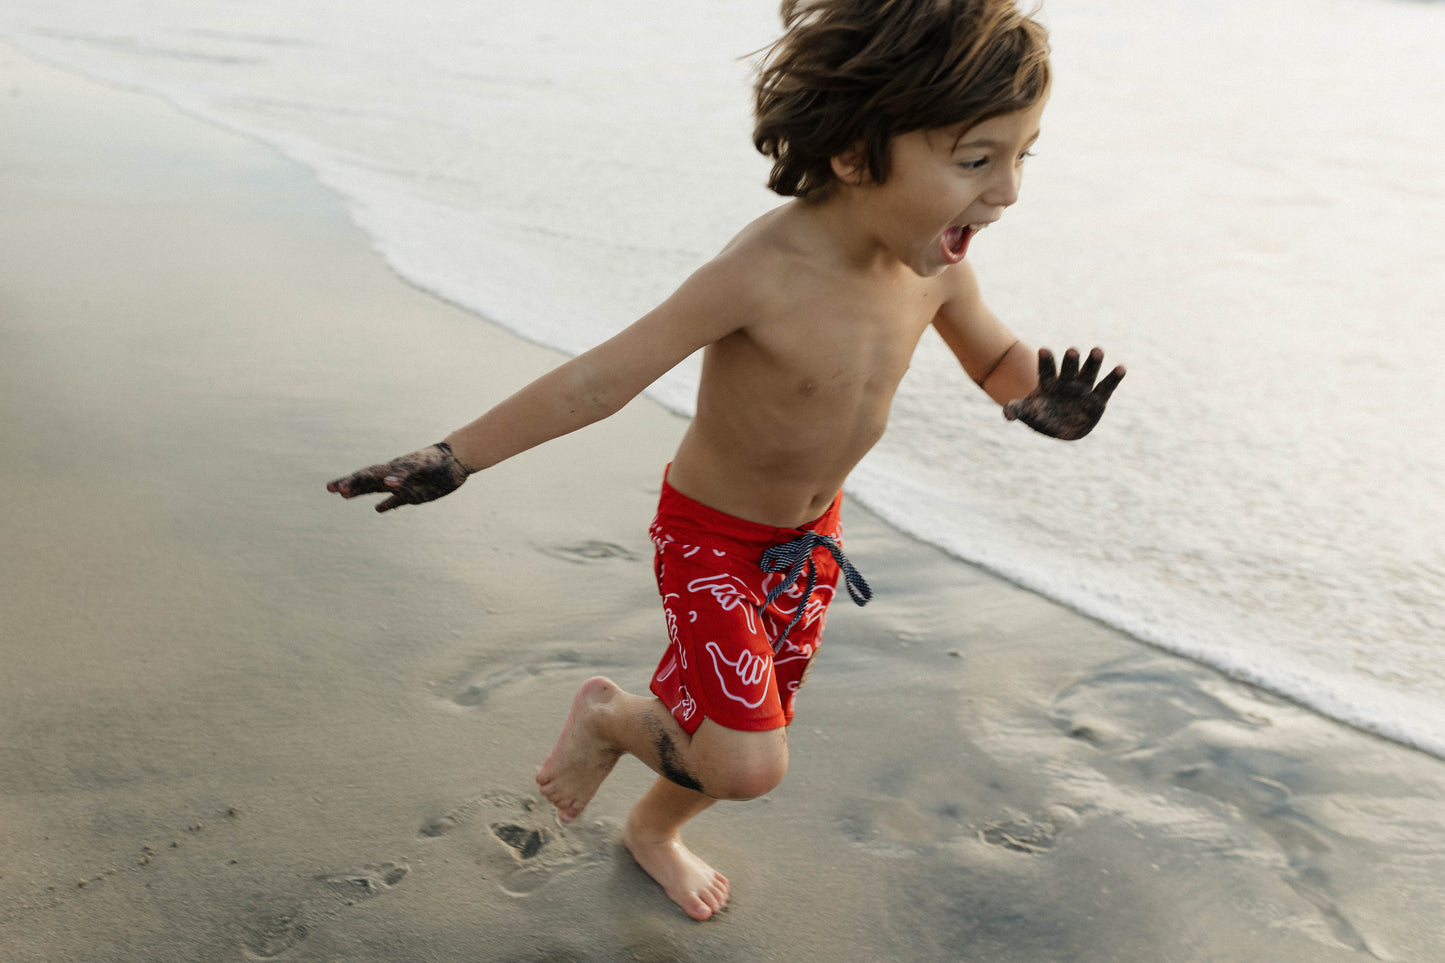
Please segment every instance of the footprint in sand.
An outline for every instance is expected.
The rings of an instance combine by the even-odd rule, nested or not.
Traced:
[[[1052,848],[1061,834],[1079,824],[1080,816],[1078,812],[1065,805],[1053,805],[1034,817],[1020,815],[980,828],[977,832],[978,839],[985,844],[1028,855],[1040,855]]]
[[[248,924],[242,947],[245,957],[254,960],[269,960],[276,959],[306,938],[308,931],[300,907],[291,911],[260,917]]]
[[[408,866],[391,863],[385,863],[378,867],[368,867],[365,871],[335,876],[322,877],[322,881],[335,892],[347,900],[348,905],[360,899],[368,899],[380,895],[387,890],[403,881],[410,871]]]
[[[536,798],[507,793],[490,793],[473,800],[449,812],[425,820],[417,832],[422,839],[437,840],[445,838],[450,845],[467,851],[476,859],[486,877],[494,880],[505,893],[518,897],[529,895],[562,875],[607,862],[613,858],[615,829],[603,820],[585,820],[563,828],[557,825],[550,807],[539,804]]]
[[[495,836],[515,851],[519,859],[526,860],[536,856],[549,839],[549,834],[545,829],[525,827],[513,824],[495,824],[490,827]]]
[[[496,690],[536,674],[534,667],[527,665],[516,665],[487,675],[465,684],[451,695],[451,701],[460,706],[474,708],[483,705]]]
[[[594,564],[616,559],[632,562],[639,560],[640,556],[631,550],[613,543],[596,540],[585,540],[574,544],[545,547],[539,548],[542,552],[552,557],[577,564]]]
[[[254,960],[271,960],[279,958],[306,939],[311,931],[341,915],[346,908],[379,896],[403,882],[410,873],[410,867],[403,863],[387,862],[374,866],[368,865],[357,871],[317,877],[321,892],[303,904],[278,912],[259,914],[243,926],[242,950],[246,958]]]
[[[614,663],[570,649],[560,649],[539,654],[537,658],[522,664],[511,664],[489,672],[475,665],[453,681],[443,684],[443,692],[449,694],[450,701],[459,706],[473,708],[482,706],[495,694],[510,687],[559,672],[576,673],[583,667],[595,673],[615,667]]]
[[[1039,855],[1052,848],[1063,833],[1078,825],[1082,818],[1079,812],[1062,804],[1051,805],[1035,816],[1009,812],[1005,818],[981,827],[963,822],[960,808],[951,804],[922,808],[905,799],[854,799],[844,806],[841,816],[842,831],[863,846],[886,851],[920,851],[939,844],[947,844],[972,835],[985,844],[1029,855]]]

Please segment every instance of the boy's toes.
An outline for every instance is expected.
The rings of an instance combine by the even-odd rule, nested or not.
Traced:
[[[713,880],[700,891],[700,903],[706,910],[706,915],[700,916],[694,913],[690,914],[699,919],[705,919],[725,908],[728,901],[728,884],[726,879],[719,874],[715,874]]]
[[[572,799],[567,798],[562,792],[555,787],[548,784],[539,784],[542,795],[556,808],[558,821],[563,824],[569,824],[576,820],[585,806]]]
[[[692,918],[699,921],[704,921],[711,917],[716,910],[704,900],[700,898],[696,898],[688,905],[684,907],[686,914]]]

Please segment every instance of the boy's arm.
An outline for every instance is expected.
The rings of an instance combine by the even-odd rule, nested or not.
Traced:
[[[327,484],[328,490],[349,498],[361,494],[386,493],[392,496],[376,505],[377,512],[436,499],[458,488],[467,476],[550,440],[614,414],[658,378],[694,352],[744,326],[747,311],[739,303],[739,292],[747,290],[728,261],[718,258],[696,271],[664,302],[617,335],[548,372],[437,444],[386,463],[369,467]]]
[[[1103,359],[1103,350],[1094,347],[1081,369],[1078,350],[1071,348],[1065,353],[1061,369],[1056,369],[1054,358],[1049,349],[1040,349],[1036,356],[984,305],[975,275],[965,262],[948,271],[950,289],[932,324],[970,377],[1001,407],[1007,420],[1020,420],[1040,433],[1071,441],[1087,435],[1101,418],[1109,398],[1126,373],[1119,365],[1095,385]]]
[[[960,363],[966,374],[1000,405],[1027,395],[1037,387],[1038,368],[1034,353],[983,303],[976,277],[965,261],[949,270],[946,275],[949,288],[945,300],[934,319],[933,326]]]

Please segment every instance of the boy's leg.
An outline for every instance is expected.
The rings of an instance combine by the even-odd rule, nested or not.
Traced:
[[[623,841],[639,866],[661,885],[668,897],[694,919],[705,920],[725,906],[728,899],[729,885],[727,879],[687,848],[680,839],[679,831],[683,824],[710,806],[715,800],[693,790],[682,787],[664,777],[659,777],[632,809],[623,833]]]
[[[661,776],[633,808],[622,838],[635,860],[687,914],[702,921],[727,905],[728,880],[684,846],[679,835],[680,827],[719,798],[750,799],[772,790],[786,773],[788,753],[785,729],[751,732],[728,730],[707,719],[691,736],[684,731],[659,699],[628,694],[606,679],[597,676],[580,686],[561,736],[535,778],[544,796],[558,807],[558,818],[566,824],[578,817],[624,751],[635,755]]]

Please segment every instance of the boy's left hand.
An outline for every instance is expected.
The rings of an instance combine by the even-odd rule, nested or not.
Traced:
[[[1101,418],[1109,398],[1126,373],[1122,365],[1116,367],[1095,386],[1094,382],[1102,364],[1104,351],[1095,347],[1080,369],[1079,352],[1071,347],[1065,354],[1061,367],[1056,373],[1054,357],[1048,349],[1039,349],[1039,385],[1027,397],[1008,402],[1002,410],[1006,419],[1021,421],[1038,432],[1064,440],[1076,440],[1088,434]]]

